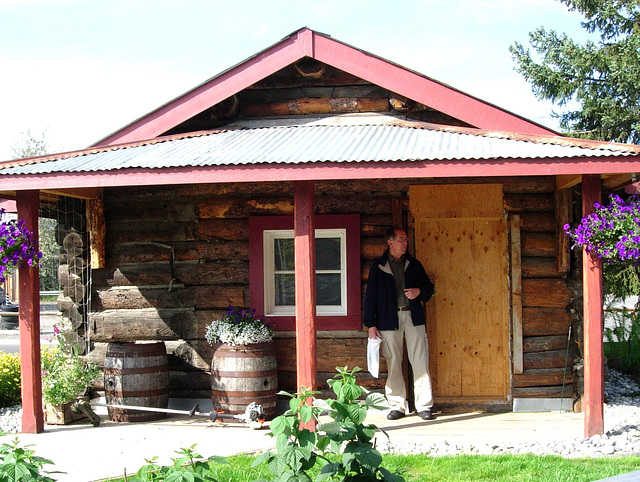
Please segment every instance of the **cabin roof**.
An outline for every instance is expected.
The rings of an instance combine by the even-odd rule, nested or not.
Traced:
[[[302,123],[295,119],[274,119],[271,123],[263,121],[261,127],[251,127],[255,122],[238,122],[224,129],[158,138],[22,160],[9,161],[0,164],[0,175],[12,175],[110,171],[132,169],[162,169],[193,166],[221,166],[275,164],[399,162],[428,160],[437,161],[505,159],[571,159],[581,157],[617,157],[640,155],[640,146],[598,142],[554,136],[530,135],[442,126],[405,120],[383,115],[345,115],[325,118],[307,119]]]

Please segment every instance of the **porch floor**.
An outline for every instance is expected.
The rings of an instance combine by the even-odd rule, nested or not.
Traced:
[[[268,423],[260,430],[252,430],[243,424],[215,423],[206,418],[175,415],[160,421],[137,423],[119,423],[108,421],[103,414],[100,426],[94,427],[85,419],[71,425],[61,426],[46,425],[44,434],[18,434],[21,444],[30,444],[37,455],[51,460],[56,464],[47,469],[67,472],[53,475],[60,482],[94,481],[120,476],[135,473],[150,457],[157,456],[160,464],[169,464],[176,450],[197,444],[197,452],[206,457],[212,455],[227,456],[273,448],[274,440],[268,436]],[[413,414],[395,422],[387,420],[384,412],[371,411],[366,421],[377,425],[388,433],[392,443],[410,442],[414,444],[440,442],[467,444],[562,440],[571,440],[583,437],[583,414],[566,412],[492,413],[438,413],[433,421],[423,421]],[[0,443],[10,443],[17,435],[0,436]]]

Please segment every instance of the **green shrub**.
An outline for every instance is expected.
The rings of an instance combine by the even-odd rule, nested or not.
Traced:
[[[0,352],[0,408],[10,407],[21,403],[21,384],[20,361],[19,355]]]

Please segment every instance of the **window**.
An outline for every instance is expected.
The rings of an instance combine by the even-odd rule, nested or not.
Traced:
[[[359,215],[354,215],[316,216],[316,321],[318,329],[360,329],[360,270]],[[293,217],[288,216],[250,217],[250,273],[251,307],[281,330],[295,330],[295,275]]]

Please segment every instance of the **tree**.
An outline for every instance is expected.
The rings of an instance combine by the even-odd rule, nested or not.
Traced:
[[[58,278],[57,280],[60,251],[60,246],[56,243],[55,234],[57,223],[55,219],[39,217],[38,221],[39,229],[39,248],[43,255],[40,264],[40,290],[47,291],[58,290]],[[19,143],[12,146],[12,152],[16,158],[41,156],[48,154],[48,145],[45,139],[44,133],[39,137],[33,135],[30,131],[22,132],[23,139]]]
[[[553,116],[559,119],[561,128],[574,136],[610,141],[640,143],[640,0],[561,0],[570,10],[580,12],[586,19],[580,24],[589,33],[600,38],[596,41],[588,41],[582,45],[563,34],[541,27],[529,34],[530,42],[536,55],[519,43],[514,43],[510,48],[511,55],[518,64],[516,69],[532,86],[533,92],[538,98],[548,100],[565,109],[561,112],[553,112]],[[573,111],[569,105],[578,105]]]

